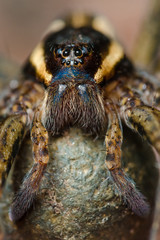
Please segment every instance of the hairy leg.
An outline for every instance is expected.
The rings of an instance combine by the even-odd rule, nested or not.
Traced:
[[[33,145],[33,155],[34,163],[31,169],[27,175],[25,177],[20,189],[17,194],[16,194],[11,207],[9,215],[12,221],[16,221],[20,219],[26,212],[30,207],[32,204],[39,189],[41,179],[42,179],[44,171],[46,167],[49,160],[48,143],[48,133],[44,126],[42,125],[41,120],[41,115],[42,111],[40,107],[38,107],[35,114],[32,127],[31,133],[31,137]]]
[[[147,139],[150,144],[155,147],[159,154],[160,152],[160,112],[157,108],[157,105],[155,109],[155,107],[146,105],[138,98],[135,95],[132,91],[128,89],[128,95],[124,94],[121,98],[121,113],[126,124],[131,128],[138,132],[142,137]]]
[[[121,147],[123,139],[123,137],[120,118],[114,105],[110,100],[106,101],[106,112],[108,116],[109,123],[108,124],[108,128],[105,139],[106,147],[106,164],[110,172],[112,178],[120,194],[129,207],[138,215],[141,216],[147,215],[149,211],[149,206],[145,200],[145,198],[136,188],[134,183],[126,174],[122,168],[121,163]]]
[[[3,108],[3,114],[6,114],[5,119],[3,119],[0,125],[0,190],[2,189],[2,185],[4,185],[7,176],[14,160],[18,152],[19,148],[28,129],[31,124],[33,116],[33,110],[39,100],[43,95],[43,91],[41,86],[30,81],[26,81],[19,89],[17,93],[18,96],[15,98],[13,102],[8,102],[8,107]]]
[[[16,116],[13,115],[7,118],[0,129],[0,184],[1,188],[4,184],[10,169],[12,165],[13,161],[16,156],[22,141],[25,135],[26,131],[27,118],[27,114],[22,113],[24,114],[14,115]]]

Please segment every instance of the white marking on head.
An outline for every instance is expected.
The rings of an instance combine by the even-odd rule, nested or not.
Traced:
[[[59,92],[60,93],[61,93],[65,90],[67,86],[64,84],[59,84],[59,90],[58,88]]]
[[[81,92],[85,92],[86,90],[86,86],[84,85],[79,85],[78,88]]]

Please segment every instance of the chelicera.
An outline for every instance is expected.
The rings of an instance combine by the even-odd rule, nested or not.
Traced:
[[[123,140],[122,125],[122,121],[128,126],[136,131],[160,152],[160,122],[159,99],[159,86],[156,80],[147,74],[136,70],[134,66],[125,54],[121,45],[106,34],[106,30],[99,27],[99,17],[87,17],[83,14],[81,21],[81,25],[77,27],[75,18],[70,17],[70,21],[60,20],[53,22],[51,31],[37,46],[32,52],[22,70],[22,78],[19,86],[15,89],[11,89],[10,94],[2,99],[1,104],[0,115],[4,117],[1,123],[0,142],[0,181],[1,187],[3,186],[13,161],[17,154],[23,139],[29,130],[32,142],[33,160],[33,166],[24,178],[23,182],[20,189],[14,199],[9,213],[11,221],[17,221],[23,216],[33,203],[39,188],[49,160],[48,140],[50,134],[54,136],[61,134],[67,129],[75,126],[94,136],[104,136],[106,148],[106,156],[105,163],[110,172],[111,177],[120,195],[123,197],[129,208],[138,215],[142,216],[149,213],[149,206],[145,198],[137,189],[134,183],[126,174],[122,168],[121,163],[121,148]],[[59,29],[55,31],[58,25]]]

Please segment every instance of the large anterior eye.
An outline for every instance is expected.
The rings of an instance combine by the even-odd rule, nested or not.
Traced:
[[[83,54],[81,49],[79,48],[75,48],[74,51],[74,53],[76,57],[82,57]]]
[[[64,57],[68,57],[70,54],[70,49],[68,48],[69,49],[64,49],[62,53],[63,58]]]

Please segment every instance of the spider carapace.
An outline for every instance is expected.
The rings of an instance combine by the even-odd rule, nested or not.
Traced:
[[[22,78],[19,86],[15,89],[11,89],[9,94],[2,99],[1,104],[0,115],[5,117],[1,123],[0,142],[0,180],[1,186],[4,185],[8,172],[26,134],[29,129],[32,142],[33,160],[33,166],[25,177],[19,191],[16,194],[9,212],[10,219],[13,221],[19,220],[31,206],[36,196],[49,159],[48,142],[49,134],[55,136],[63,133],[65,129],[75,126],[88,133],[98,136],[104,136],[106,148],[106,157],[105,162],[111,177],[119,193],[123,198],[125,202],[132,211],[141,216],[148,214],[149,210],[149,206],[145,198],[136,188],[135,184],[126,174],[122,168],[121,163],[121,147],[123,139],[121,120],[131,128],[135,130],[145,138],[160,152],[160,113],[158,109],[159,105],[159,86],[154,78],[137,70],[126,56],[121,46],[115,39],[108,36],[104,21],[99,17],[95,17],[83,15],[78,16],[74,15],[64,19],[59,19],[53,22],[47,35],[37,46],[32,52],[22,70]]]

